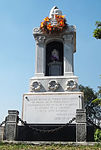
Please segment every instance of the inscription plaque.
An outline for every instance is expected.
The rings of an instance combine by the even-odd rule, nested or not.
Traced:
[[[82,108],[81,98],[82,96],[80,92],[75,92],[77,93],[58,93],[38,94],[25,94],[23,98],[23,110],[22,119],[28,123],[39,124],[64,124],[69,122],[72,118],[76,116],[76,109]]]

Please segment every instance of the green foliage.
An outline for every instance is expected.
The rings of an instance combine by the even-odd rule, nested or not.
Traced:
[[[94,93],[93,89],[87,86],[85,87],[81,85],[79,85],[79,87],[80,91],[84,93],[84,103],[86,111],[87,117],[91,119],[93,122],[93,120],[95,117],[99,117],[99,109],[97,105],[97,103],[93,103],[91,102],[97,98],[97,93]]]
[[[97,99],[95,99],[91,102],[97,105],[101,105],[101,99],[96,98]]]
[[[97,142],[101,142],[101,130],[97,129],[96,130],[94,136],[95,141]]]
[[[71,145],[67,144],[68,145],[64,144],[44,144],[40,145],[42,144],[37,145],[39,144],[35,145],[20,144],[0,144],[0,150],[101,150],[101,144],[97,144],[92,146],[75,145],[74,143],[69,144]]]
[[[101,39],[101,22],[100,21],[96,21],[96,25],[95,23],[96,27],[96,28],[93,33],[93,37],[95,37],[97,39]]]
[[[79,87],[80,91],[84,93],[84,99],[85,103],[89,101],[91,101],[97,98],[97,94],[95,93],[94,93],[93,89],[87,86],[85,87],[81,85],[79,85]]]

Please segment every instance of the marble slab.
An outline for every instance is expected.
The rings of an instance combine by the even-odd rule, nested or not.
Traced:
[[[72,92],[64,93],[60,92],[62,93],[56,92],[48,92],[46,93],[37,93],[31,94],[33,93],[25,94],[24,93],[23,100],[23,104],[22,119],[28,123],[39,124],[64,124],[69,122],[72,118],[76,116],[76,109],[82,108],[82,92]]]

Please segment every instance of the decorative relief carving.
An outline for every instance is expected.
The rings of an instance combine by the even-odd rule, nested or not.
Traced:
[[[70,27],[69,25],[69,30],[72,32],[76,32],[76,26],[75,25],[71,25]]]
[[[33,30],[33,34],[37,33],[41,33],[41,32],[40,28],[34,28]]]
[[[31,92],[36,91],[40,91],[41,85],[42,84],[38,81],[34,81],[31,86]]]
[[[76,81],[75,81],[72,79],[71,79],[67,81],[66,84],[66,90],[72,90],[77,88],[77,84]]]
[[[73,35],[64,35],[63,38],[65,42],[72,41],[73,39]]]
[[[48,86],[48,88],[50,91],[54,91],[58,89],[59,88],[59,84],[56,80],[53,80],[49,81]]]
[[[74,25],[68,25],[68,28],[65,32],[65,33],[76,32],[76,26]]]
[[[35,36],[35,39],[38,45],[39,44],[44,43],[45,40],[45,36]]]

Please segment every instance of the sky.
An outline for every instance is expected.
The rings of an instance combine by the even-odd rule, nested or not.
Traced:
[[[9,109],[18,110],[21,118],[22,106],[22,98],[24,93],[28,93],[29,89],[29,84],[30,78],[34,76],[35,58],[35,41],[33,37],[33,28],[39,27],[41,22],[45,17],[49,16],[50,9],[54,6],[56,6],[62,11],[63,15],[66,15],[67,23],[70,25],[76,25],[76,52],[74,55],[74,74],[79,77],[79,84],[93,88],[94,92],[98,90],[97,86],[101,85],[101,81],[100,77],[101,71],[101,40],[98,40],[93,37],[93,32],[95,28],[95,21],[101,21],[101,0],[0,0],[0,122],[2,122],[7,115]]]

